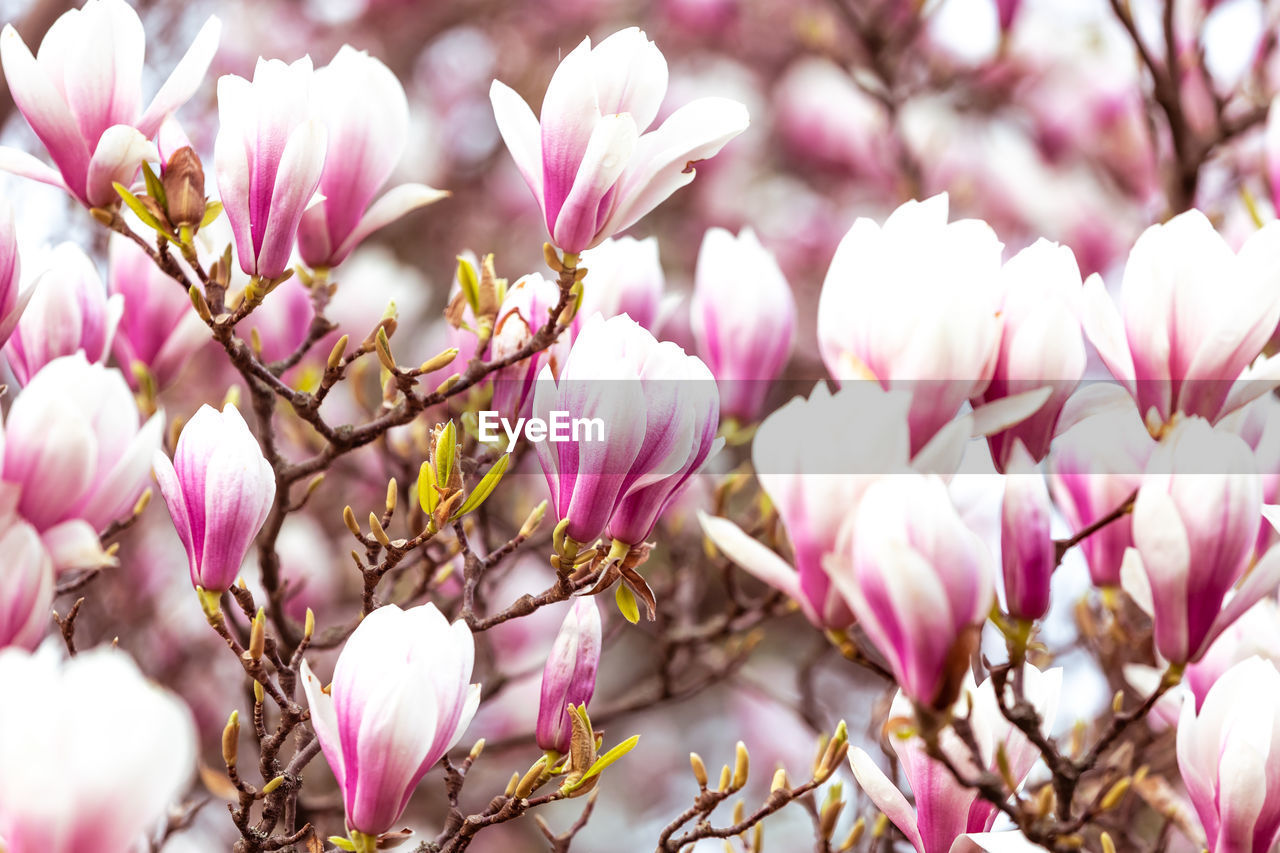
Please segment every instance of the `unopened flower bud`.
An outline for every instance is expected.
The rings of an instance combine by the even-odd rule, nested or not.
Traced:
[[[575,600],[558,634],[544,669],[536,733],[539,748],[565,753],[569,752],[572,724],[569,706],[586,706],[594,691],[602,644],[602,632],[599,611],[592,597],[582,597]]]
[[[201,160],[190,146],[175,151],[166,163],[162,179],[166,199],[169,222],[176,228],[191,228],[193,232],[198,229],[204,217],[206,207],[205,176]]]

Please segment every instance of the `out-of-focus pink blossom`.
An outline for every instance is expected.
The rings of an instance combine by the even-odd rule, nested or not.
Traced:
[[[47,267],[30,285],[29,302],[4,350],[8,362],[20,384],[26,385],[35,373],[55,358],[82,351],[90,362],[102,362],[106,357],[124,306],[121,296],[108,297],[96,267],[82,249],[71,243],[62,243],[51,251]]]
[[[593,49],[588,38],[562,60],[548,85],[539,120],[522,98],[496,79],[489,91],[499,131],[542,210],[551,241],[563,251],[575,255],[632,225],[695,176],[692,164],[712,156],[749,125],[747,111],[742,104],[722,97],[701,98],[676,110],[662,125],[648,133],[667,90],[668,72],[665,57],[640,29],[630,28],[612,34]]]
[[[1048,458],[1049,484],[1056,504],[1074,532],[1078,533],[1116,510],[1138,490],[1149,458],[1156,445],[1142,423],[1132,399],[1124,389],[1111,384],[1084,387],[1069,399],[1060,420],[1061,431]],[[1101,587],[1119,587],[1122,561],[1126,548],[1132,545],[1132,516],[1125,514],[1088,536],[1080,543],[1093,583]]]
[[[235,581],[247,551],[269,513],[276,491],[275,475],[252,433],[234,405],[228,403],[221,412],[205,404],[186,424],[178,440],[173,462],[160,450],[153,455],[157,484],[188,555],[192,586],[211,592],[226,591]]]
[[[108,206],[120,200],[112,183],[130,184],[144,160],[158,157],[151,141],[166,118],[184,104],[199,86],[217,48],[221,25],[217,18],[208,18],[188,50],[145,110],[141,108],[141,87],[146,39],[139,16],[125,0],[88,0],[81,9],[64,12],[47,31],[35,58],[11,24],[0,35],[0,57],[12,97],[55,163],[56,171],[29,154],[11,149],[0,149],[0,168],[65,189],[87,206]]]
[[[965,526],[950,499],[944,482],[936,476],[912,473],[883,477],[866,489],[855,513],[845,523],[835,555],[825,561],[833,581],[871,641],[886,658],[903,692],[915,703],[938,709],[950,706],[958,694],[994,597],[992,560],[981,540]]]
[[[189,297],[168,275],[161,271],[147,254],[131,240],[115,235],[110,243],[108,285],[113,298],[123,297],[123,314],[112,341],[112,351],[117,362],[135,384],[133,373],[137,366],[145,367],[159,388],[167,387],[178,377],[192,355],[210,340],[210,333],[193,309]]]
[[[1262,516],[1261,484],[1252,455],[1242,438],[1213,428],[1203,418],[1187,418],[1174,425],[1152,454],[1133,509],[1133,550],[1127,551],[1122,570],[1123,585],[1138,604],[1152,616],[1155,648],[1164,659],[1176,665],[1197,661],[1219,635],[1255,603],[1280,585],[1280,549],[1272,549],[1255,566],[1249,566]]]
[[[891,721],[898,721],[897,729],[887,734],[915,800],[914,808],[864,749],[852,748],[848,755],[857,782],[879,810],[892,821],[918,853],[950,853],[971,848],[954,846],[968,833],[984,833],[991,828],[998,814],[996,806],[980,798],[974,789],[960,785],[942,763],[929,757],[921,737],[909,727],[914,712],[909,695],[899,690],[888,715]],[[999,710],[994,685],[990,679],[975,687],[971,676],[967,677],[966,692],[972,703],[970,722],[982,759],[977,767],[969,747],[949,728],[940,735],[940,745],[955,765],[971,774],[978,772],[1000,773],[1000,760],[1004,761],[1010,777],[1020,785],[1040,756],[1026,736],[1009,725]],[[1057,714],[1063,671],[1057,668],[1043,673],[1029,665],[1024,668],[1024,693],[1042,719],[1046,736]]]
[[[470,684],[474,655],[474,639],[462,620],[450,624],[432,603],[404,610],[392,604],[380,607],[364,618],[347,641],[338,659],[330,691],[325,692],[305,660],[302,665],[302,680],[317,738],[342,791],[348,828],[367,837],[357,840],[357,850],[372,851],[374,846],[358,846],[391,829],[400,818],[418,782],[463,736],[480,702],[480,684]]]
[[[985,403],[1046,386],[1052,389],[1050,399],[1026,420],[987,439],[998,467],[1008,464],[1014,443],[1021,442],[1036,462],[1046,457],[1063,407],[1085,371],[1086,355],[1078,316],[1081,278],[1071,249],[1042,240],[1021,251],[1005,264],[1001,272],[1003,329],[992,381],[979,398]]]
[[[61,662],[52,647],[33,654],[14,648],[0,650],[0,683],[23,701],[0,702],[0,831],[7,853],[131,853],[179,800],[195,769],[196,735],[190,711],[179,699],[149,682],[125,652],[102,646]]]
[[[5,423],[2,479],[22,488],[17,507],[19,514],[40,532],[59,569],[99,566],[106,560],[97,535],[111,523],[128,515],[147,484],[152,455],[160,447],[164,418],[159,412],[141,425],[134,398],[119,371],[88,362],[82,353],[55,359],[43,367],[15,398]]]
[[[659,256],[659,245],[656,238],[651,237],[640,240],[631,237],[609,238],[581,255],[581,265],[588,269],[588,277],[584,282],[582,305],[573,322],[571,333],[575,336],[587,319],[599,312],[605,319],[625,313],[650,332],[656,332],[665,286],[665,278]]]
[[[890,132],[887,115],[883,105],[855,84],[849,72],[827,59],[809,56],[797,61],[786,70],[774,92],[778,129],[787,148],[805,162],[874,180],[887,180],[892,177],[885,167],[884,141]]]
[[[14,646],[34,651],[51,623],[50,610],[54,595],[54,574],[52,562],[35,529],[16,516],[8,516],[0,530],[0,553],[5,554],[5,564],[0,573],[0,647]]]
[[[325,161],[327,133],[324,124],[313,116],[313,69],[309,56],[288,64],[278,60],[258,60],[252,81],[233,75],[224,75],[218,81],[219,129],[215,144],[215,169],[219,193],[234,234],[238,262],[245,273],[270,279],[278,277],[287,269],[302,215],[318,187]]]
[[[594,692],[601,652],[602,630],[599,609],[592,597],[583,597],[575,600],[556,638],[543,672],[535,739],[540,748],[565,754],[569,752],[571,729],[568,707],[588,704]]]
[[[1084,329],[1112,374],[1131,391],[1145,424],[1155,432],[1171,422],[1175,414],[1196,415],[1214,422],[1280,383],[1280,358],[1254,361],[1280,321],[1280,224],[1272,223],[1249,238],[1236,254],[1204,215],[1194,209],[1147,229],[1137,240],[1126,263],[1118,310],[1096,277],[1085,284]]]
[[[916,387],[911,418],[911,450],[919,450],[956,413],[965,400],[982,395],[992,378],[1001,341],[1000,243],[988,224],[974,219],[947,223],[949,198],[944,193],[922,202],[910,201],[898,208],[882,225],[860,217],[840,243],[824,282],[818,308],[818,343],[829,373],[841,380],[876,380],[886,387]]]
[[[1233,666],[1210,690],[1198,712],[1190,702],[1184,705],[1178,727],[1176,748],[1179,771],[1203,827],[1209,853],[1267,853],[1280,837],[1280,784],[1273,769],[1276,755],[1280,753],[1280,675],[1273,663],[1254,657]]]
[[[567,412],[570,418],[599,418],[603,424],[603,437],[588,426],[577,441],[537,442],[536,449],[559,520],[569,519],[566,535],[580,543],[591,543],[607,531],[612,539],[634,546],[650,534],[660,515],[711,454],[718,425],[719,401],[714,378],[704,364],[672,343],[661,343],[626,315],[605,319],[596,314],[587,322],[568,354],[557,381],[545,366],[534,391],[534,416],[550,421],[552,411]]]
[[[763,247],[751,229],[746,228],[736,237],[725,229],[711,228],[705,234],[697,261],[695,285],[691,306],[693,332],[699,354],[717,380],[720,391],[722,414],[753,423],[758,417],[772,382],[782,372],[790,353],[796,324],[795,302],[790,287],[772,254]]]
[[[313,268],[337,266],[364,238],[414,209],[442,198],[447,194],[421,184],[402,184],[390,190],[374,203],[373,198],[389,178],[404,151],[408,136],[409,110],[403,87],[385,63],[343,44],[330,64],[315,71],[313,92],[327,128],[328,145],[318,189],[324,200],[304,212],[298,232],[298,249],[304,261]]]

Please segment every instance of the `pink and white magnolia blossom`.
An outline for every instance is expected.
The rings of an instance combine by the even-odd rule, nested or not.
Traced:
[[[1006,838],[1004,833],[988,834],[997,816],[997,806],[979,797],[974,789],[960,785],[944,765],[928,756],[922,739],[911,727],[914,710],[907,694],[899,690],[890,709],[887,736],[915,800],[914,808],[864,749],[853,747],[848,756],[857,782],[879,810],[889,818],[918,853],[961,853],[975,849],[994,850],[1017,850],[1025,848],[1000,846],[1000,841],[1013,845],[1019,837]],[[971,674],[967,676],[964,693],[972,703],[970,721],[983,761],[977,767],[969,747],[949,728],[940,733],[940,746],[957,767],[972,775],[978,772],[1000,773],[998,756],[1003,753],[1010,778],[1021,784],[1040,756],[1034,745],[1006,721],[999,709],[994,685],[990,679],[975,687]],[[1043,732],[1048,735],[1055,719],[1061,690],[1062,669],[1041,672],[1028,664],[1024,669],[1024,694],[1043,720]]]
[[[317,738],[342,792],[348,828],[357,836],[357,850],[373,851],[369,842],[396,824],[421,778],[461,739],[479,706],[480,684],[470,684],[474,658],[474,639],[463,620],[450,624],[432,602],[405,610],[393,605],[381,606],[365,617],[348,639],[337,661],[331,686],[327,693],[304,659],[301,676]]]
[[[9,515],[0,525],[0,552],[5,555],[4,565],[0,570],[0,647],[15,646],[29,650],[35,649],[51,624],[50,611],[54,596],[55,579],[52,561],[35,529],[15,515]]]
[[[736,237],[725,229],[711,228],[705,233],[697,260],[694,290],[691,305],[692,329],[698,353],[716,378],[721,395],[721,414],[750,423],[758,418],[771,384],[783,370],[791,351],[796,324],[795,302],[790,286],[772,254],[762,245],[751,228],[744,228]]]
[[[566,754],[570,751],[571,725],[568,707],[588,704],[594,692],[601,653],[602,629],[598,606],[592,597],[575,598],[557,635],[543,671],[536,729],[536,741],[540,748]]]
[[[269,279],[279,277],[288,267],[302,215],[319,186],[325,162],[327,133],[324,123],[313,117],[313,69],[309,56],[288,64],[278,60],[258,59],[252,81],[230,74],[218,80],[219,129],[215,142],[215,170],[219,193],[234,235],[238,262],[244,273]]]
[[[1229,669],[1210,690],[1198,712],[1191,702],[1184,705],[1177,732],[1176,751],[1179,771],[1203,827],[1208,853],[1269,853],[1280,836],[1280,781],[1274,769],[1280,754],[1280,674],[1273,663],[1253,656]]]
[[[314,73],[313,94],[321,108],[328,141],[319,190],[324,199],[304,212],[298,232],[298,249],[303,260],[313,268],[331,267],[341,263],[364,238],[414,209],[441,199],[448,194],[421,184],[401,184],[373,201],[399,162],[407,142],[409,123],[408,101],[399,80],[383,62],[344,44],[329,64]]]
[[[108,288],[113,298],[124,298],[123,315],[110,344],[115,358],[130,380],[136,383],[135,370],[145,367],[159,388],[165,388],[176,380],[192,356],[212,339],[208,329],[192,308],[190,299],[134,241],[114,234],[109,246]]]
[[[125,652],[106,647],[91,648],[63,662],[51,645],[33,654],[14,648],[0,650],[0,681],[17,701],[0,702],[0,838],[7,853],[130,853],[145,845],[144,838],[180,799],[195,769],[196,733],[190,710],[175,696],[149,682]]]
[[[658,239],[651,237],[643,239],[619,237],[605,240],[595,247],[582,253],[581,264],[589,270],[589,281],[584,281],[582,304],[571,325],[571,334],[575,337],[588,318],[599,312],[605,319],[625,313],[647,330],[656,332],[663,303],[665,277],[660,260]]]
[[[703,97],[675,110],[659,127],[650,131],[667,90],[668,72],[665,57],[640,29],[630,28],[614,33],[593,48],[588,37],[563,58],[552,77],[543,100],[540,120],[514,90],[495,80],[489,92],[498,128],[519,170],[540,205],[551,242],[565,253],[576,254],[631,226],[695,176],[693,164],[716,154],[726,143],[744,131],[750,122],[744,105],[724,97]]]
[[[1280,358],[1257,358],[1280,321],[1280,223],[1271,223],[1254,233],[1236,253],[1202,213],[1192,209],[1164,223],[1150,226],[1136,241],[1126,264],[1117,308],[1096,277],[1085,284],[1084,329],[1114,377],[1132,393],[1145,424],[1155,433],[1171,422],[1176,413],[1199,416],[1214,422],[1280,383]]]
[[[873,644],[886,659],[904,693],[915,703],[937,709],[946,708],[955,700],[994,598],[993,562],[981,539],[966,526],[951,502],[945,483],[937,476],[909,473],[881,478],[868,487],[840,533],[836,553],[824,561],[833,582]]]
[[[1124,505],[1141,484],[1144,471],[1156,444],[1147,431],[1128,392],[1113,384],[1097,384],[1083,388],[1070,398],[1059,421],[1059,430],[1048,459],[1049,484],[1054,500],[1073,532],[1078,533]],[[1121,566],[1126,549],[1132,545],[1132,516],[1126,513],[1085,538],[1079,546],[1085,558],[1093,584],[1100,587],[1120,586]]]
[[[560,294],[559,285],[535,272],[518,280],[507,292],[499,309],[490,344],[489,359],[506,358],[524,347],[549,318],[551,310],[558,304]],[[557,345],[495,373],[491,380],[493,387],[492,409],[513,420],[528,414],[535,381],[543,364],[551,366],[553,374],[558,372],[559,366],[557,359],[563,357],[563,347]]]
[[[1052,388],[1048,401],[1026,420],[988,438],[992,455],[1001,470],[1008,463],[1015,443],[1020,441],[1035,462],[1046,457],[1062,410],[1084,373],[1086,356],[1079,318],[1081,276],[1071,249],[1042,239],[1005,262],[1000,275],[1003,328],[991,383],[974,403],[990,402],[1045,386]]]
[[[1133,509],[1133,548],[1126,552],[1122,572],[1123,587],[1152,618],[1155,649],[1165,661],[1179,665],[1199,660],[1216,638],[1260,599],[1272,593],[1280,581],[1280,548],[1273,548],[1255,565],[1249,566],[1262,517],[1262,487],[1250,449],[1239,436],[1213,428],[1202,417],[1178,420],[1152,454]]]
[[[918,451],[958,410],[967,399],[981,396],[992,379],[1001,343],[1001,243],[986,222],[970,219],[947,223],[949,199],[944,192],[925,201],[909,201],[898,208],[881,226],[869,218],[859,218],[841,241],[824,280],[818,307],[818,343],[827,370],[839,380],[875,380],[888,388],[916,386],[911,417],[911,448]]]
[[[1050,582],[1057,563],[1055,546],[1050,530],[1052,507],[1045,479],[1020,441],[1016,441],[1009,456],[1001,514],[1001,549],[1006,611],[1015,619],[1032,621],[1045,617],[1050,603]]]
[[[21,316],[34,292],[31,288],[21,289],[21,262],[12,208],[5,202],[0,202],[0,347],[5,344],[16,328]]]
[[[82,352],[90,362],[102,363],[110,351],[111,343],[124,309],[123,298],[117,295],[108,296],[95,265],[80,247],[72,243],[62,243],[48,254],[47,268],[32,281],[26,309],[4,348],[6,359],[19,383],[25,385],[37,371],[55,358]]]
[[[600,418],[603,423],[603,440],[588,427],[575,441],[539,441],[535,446],[558,519],[570,519],[565,534],[580,543],[591,543],[603,534],[628,545],[640,544],[652,531],[660,515],[720,444],[715,438],[719,421],[719,400],[715,380],[704,364],[671,342],[660,342],[625,314],[605,320],[597,314],[587,321],[565,360],[557,380],[545,366],[535,386],[533,416],[550,421],[552,411],[567,412],[570,418]]]
[[[277,490],[274,472],[235,405],[227,403],[221,412],[205,404],[186,424],[178,440],[173,462],[159,449],[154,453],[154,470],[159,489],[187,553],[192,585],[210,592],[226,591],[236,580],[245,556],[271,508]]]
[[[140,18],[126,0],[88,0],[81,9],[66,11],[49,27],[35,57],[11,24],[0,35],[0,58],[13,100],[49,153],[56,169],[21,151],[0,147],[0,169],[64,188],[87,206],[108,206],[120,200],[112,183],[131,184],[143,160],[157,160],[156,147],[150,142],[165,119],[185,103],[200,85],[217,48],[221,23],[210,16],[179,63],[144,111],[140,102],[146,38]]]
[[[797,397],[768,416],[757,429],[752,446],[752,463],[758,480],[781,519],[793,555],[791,563],[751,537],[730,519],[699,514],[703,530],[721,552],[747,571],[791,597],[815,626],[841,631],[853,623],[853,615],[822,565],[835,552],[842,525],[857,509],[866,490],[879,477],[917,470],[951,474],[959,462],[971,429],[966,419],[956,420],[913,459],[910,450],[908,418],[912,400],[907,390],[884,391],[876,382],[850,382],[833,395],[824,383],[817,384],[807,399]]]
[[[55,359],[43,367],[14,399],[5,423],[1,480],[21,487],[16,511],[39,532],[59,569],[98,566],[110,561],[100,547],[98,536],[111,522],[127,517],[147,484],[152,455],[161,445],[164,416],[158,412],[142,425],[134,398],[120,371],[89,363],[82,353]]]

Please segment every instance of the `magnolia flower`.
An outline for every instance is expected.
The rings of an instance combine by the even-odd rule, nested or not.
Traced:
[[[550,421],[552,411],[567,412],[570,418],[600,419],[602,436],[593,433],[590,425],[573,441],[539,442],[535,446],[559,520],[570,519],[565,534],[579,543],[591,543],[603,534],[628,545],[640,544],[652,531],[660,515],[711,455],[718,426],[718,395],[713,377],[702,362],[670,342],[661,343],[626,315],[605,319],[596,314],[587,323],[568,354],[557,381],[545,366],[534,390],[534,416]]]
[[[0,703],[0,835],[7,853],[132,853],[182,794],[195,768],[196,734],[190,711],[179,699],[148,682],[125,652],[105,647],[83,651],[69,660],[60,661],[51,646],[32,654],[13,648],[0,651],[0,681],[11,695],[22,699]]]
[[[1013,845],[989,847],[985,842],[998,813],[996,806],[980,797],[974,789],[960,785],[943,764],[929,757],[920,736],[906,723],[914,717],[910,698],[899,690],[890,710],[888,738],[916,801],[914,808],[864,749],[852,748],[848,756],[856,779],[873,803],[892,821],[918,853],[960,853],[974,849],[971,844],[987,850],[1025,850],[1014,843],[1017,836],[993,840]],[[965,692],[972,703],[970,723],[982,757],[981,767],[976,767],[970,750],[950,728],[940,733],[940,746],[956,766],[972,775],[977,771],[1000,773],[1000,754],[1006,763],[1008,777],[1020,785],[1040,756],[1026,736],[1009,725],[999,710],[995,688],[990,678],[975,688],[971,674],[966,677]],[[1062,669],[1053,669],[1043,673],[1028,664],[1024,669],[1024,694],[1043,720],[1045,736],[1051,731],[1061,691]],[[981,834],[967,839],[965,834]]]
[[[133,396],[119,371],[88,362],[82,353],[55,359],[43,367],[15,398],[5,423],[1,479],[21,487],[17,512],[39,532],[59,569],[100,565],[105,559],[97,535],[111,523],[128,515],[147,484],[152,455],[160,447],[164,418],[160,412],[141,425]]]
[[[1181,419],[1166,435],[1149,460],[1147,472],[1133,508],[1133,548],[1126,553],[1121,575],[1124,588],[1152,618],[1156,651],[1172,664],[1198,661],[1212,642],[1250,607],[1280,584],[1280,548],[1270,550],[1252,569],[1249,565],[1262,516],[1261,485],[1249,447],[1237,435],[1213,429],[1202,417]]]
[[[1086,356],[1078,315],[1081,276],[1071,249],[1041,239],[1016,255],[1003,266],[1001,274],[1003,330],[991,383],[977,401],[990,402],[1045,386],[1052,388],[1050,399],[1029,418],[1002,432],[988,438],[993,458],[1001,468],[1008,463],[1015,443],[1021,442],[1035,462],[1046,457],[1063,407],[1084,373]]]
[[[124,309],[122,296],[108,297],[96,267],[83,250],[73,243],[63,243],[53,249],[49,256],[47,269],[30,284],[29,302],[4,350],[8,362],[20,384],[26,385],[35,373],[55,358],[82,352],[90,362],[103,362],[109,352],[112,339]]]
[[[11,24],[0,35],[0,57],[13,99],[49,153],[56,171],[25,152],[0,147],[0,168],[65,189],[87,206],[108,206],[120,200],[112,183],[130,184],[144,160],[158,157],[151,142],[164,120],[186,102],[200,84],[217,49],[221,23],[211,16],[145,111],[141,107],[141,84],[146,40],[139,17],[125,0],[88,0],[81,9],[64,12],[47,31],[35,58]]]
[[[705,233],[698,257],[691,308],[693,333],[699,354],[715,376],[721,393],[721,412],[749,423],[757,419],[771,384],[784,367],[789,356],[796,325],[795,304],[790,287],[772,254],[761,245],[751,228],[743,229],[737,237],[722,228],[712,228]]]
[[[599,610],[592,597],[576,598],[557,635],[543,672],[536,730],[536,741],[540,748],[567,754],[570,746],[571,726],[568,707],[588,704],[594,692],[601,652],[602,632]]]
[[[234,234],[238,262],[245,273],[270,279],[279,277],[287,268],[302,215],[319,184],[325,162],[327,134],[324,124],[312,117],[312,62],[307,56],[288,65],[279,60],[258,60],[252,81],[231,74],[218,80],[219,128],[215,143],[215,169],[219,193]]]
[[[1280,750],[1280,675],[1273,664],[1255,656],[1235,665],[1210,689],[1198,714],[1192,703],[1184,704],[1177,731],[1176,751],[1179,771],[1205,832],[1209,853],[1268,853],[1280,837],[1280,783],[1273,769]]]
[[[948,196],[942,193],[923,202],[911,201],[899,207],[882,225],[860,217],[839,244],[823,285],[818,308],[818,344],[829,373],[841,380],[876,380],[887,388],[917,386],[911,416],[911,448],[918,451],[957,411],[966,399],[982,396],[993,376],[1001,340],[1000,254],[1003,247],[988,224],[974,219],[948,223]]]
[[[44,636],[50,623],[50,610],[54,596],[54,577],[52,561],[34,528],[14,515],[4,520],[0,536],[0,553],[5,554],[5,564],[0,573],[0,648],[11,645],[33,650]]]
[[[903,692],[914,702],[937,709],[948,707],[955,699],[994,597],[991,560],[980,538],[966,527],[952,504],[942,479],[931,475],[903,474],[879,479],[869,487],[842,530],[836,554],[824,561],[833,581],[873,644],[887,660]]]
[[[1082,389],[1069,400],[1060,420],[1060,431],[1048,460],[1049,484],[1054,500],[1073,531],[1078,533],[1121,507],[1140,486],[1147,462],[1156,444],[1144,427],[1131,397],[1125,390],[1112,384],[1097,384]],[[1132,515],[1125,514],[1085,538],[1080,544],[1094,584],[1101,587],[1119,587],[1123,555],[1132,542]]]
[[[498,311],[490,345],[489,357],[496,360],[508,357],[523,348],[547,321],[551,310],[559,303],[560,291],[556,283],[535,273],[519,279],[508,291]],[[526,414],[536,379],[543,363],[550,364],[554,374],[558,368],[556,361],[560,348],[553,346],[550,351],[539,352],[494,374],[491,380],[493,387],[492,409],[513,420]]]
[[[1133,394],[1144,422],[1154,431],[1170,423],[1175,413],[1197,415],[1214,422],[1280,383],[1278,359],[1263,359],[1251,366],[1280,321],[1280,224],[1272,223],[1253,234],[1235,254],[1202,213],[1193,209],[1147,229],[1136,242],[1126,263],[1118,311],[1098,279],[1092,277],[1085,287],[1084,329],[1110,371]]]
[[[133,241],[114,234],[109,245],[108,287],[114,299],[124,299],[123,314],[111,343],[116,361],[130,378],[140,368],[145,368],[159,388],[167,387],[177,378],[192,356],[211,339],[208,329],[192,309],[190,298]]]
[[[154,453],[154,468],[159,489],[187,553],[192,585],[213,593],[227,590],[235,581],[247,551],[268,515],[276,493],[275,473],[234,404],[227,403],[221,413],[205,404],[185,426],[178,440],[173,463],[160,450]]]
[[[582,304],[572,323],[571,334],[575,337],[588,318],[599,312],[605,319],[625,313],[647,330],[655,332],[663,299],[665,277],[660,261],[658,240],[652,237],[639,240],[631,237],[609,238],[582,254],[581,262],[589,271],[590,281],[584,281]]]
[[[1055,544],[1050,534],[1051,503],[1045,480],[1021,442],[1015,442],[1006,471],[1001,517],[1001,548],[1006,607],[1008,613],[1016,619],[1032,621],[1042,618],[1048,611],[1050,600],[1050,581],[1057,564]]]
[[[301,674],[316,736],[342,791],[347,823],[359,852],[371,853],[380,834],[390,830],[399,819],[420,779],[461,739],[478,707],[481,685],[470,683],[474,654],[474,639],[462,620],[450,624],[432,603],[406,610],[390,604],[379,608],[364,618],[347,641],[338,658],[331,688],[326,692],[304,659]]]
[[[573,256],[634,224],[676,190],[694,180],[693,164],[716,154],[728,141],[747,129],[749,119],[743,104],[720,97],[698,99],[676,110],[657,128],[649,132],[667,89],[668,72],[665,57],[640,29],[630,28],[612,34],[593,49],[588,37],[561,61],[548,86],[539,120],[521,97],[496,79],[489,90],[498,128],[516,164],[541,207],[551,242]]]
[[[850,626],[854,617],[824,569],[824,560],[835,552],[842,523],[857,510],[865,491],[877,477],[916,470],[952,473],[959,462],[970,428],[964,419],[945,430],[913,461],[910,451],[908,419],[912,396],[905,390],[885,391],[873,382],[846,383],[834,396],[822,382],[815,386],[808,399],[797,397],[767,417],[758,428],[752,444],[752,461],[756,475],[783,523],[793,556],[791,564],[749,536],[731,520],[700,515],[703,530],[720,551],[744,569],[793,598],[815,626],[839,630]]]
[[[408,102],[399,80],[381,61],[344,44],[329,64],[314,73],[313,94],[322,107],[328,142],[319,189],[324,200],[304,212],[298,233],[298,249],[304,261],[313,268],[337,266],[366,237],[414,209],[443,198],[447,193],[419,184],[402,184],[388,191],[371,206],[374,197],[395,169],[407,142],[409,119]]]

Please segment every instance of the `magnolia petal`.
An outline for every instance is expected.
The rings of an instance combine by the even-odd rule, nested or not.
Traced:
[[[916,850],[923,850],[923,845],[917,825],[917,814],[902,793],[883,772],[865,750],[854,746],[848,753],[849,761],[854,775],[859,785],[871,800],[906,837]]]
[[[760,580],[779,590],[798,603],[815,625],[822,623],[812,605],[802,593],[797,572],[793,567],[774,552],[747,534],[736,523],[724,518],[712,516],[698,510],[698,520],[705,534],[720,551],[733,562]]]
[[[86,522],[80,519],[71,519],[44,530],[41,538],[53,561],[56,570],[60,573],[72,570],[97,570],[115,565],[116,561],[102,549],[98,532]]]
[[[696,100],[678,109],[657,129],[644,135],[637,146],[633,159],[621,181],[618,204],[602,231],[616,233],[629,227],[677,190],[694,179],[694,163],[715,155],[729,141],[747,129],[749,118],[745,105],[727,98],[711,97]]]
[[[1036,389],[1001,398],[975,408],[973,413],[972,436],[979,437],[991,435],[1008,429],[1020,423],[1033,415],[1041,409],[1053,393],[1053,386],[1047,385]]]
[[[490,89],[490,99],[499,131],[518,168],[535,197],[541,205],[543,180],[542,172],[540,130],[539,123],[528,104],[513,89],[494,79]]]
[[[361,219],[357,226],[338,248],[334,255],[337,263],[346,258],[354,248],[374,232],[394,222],[415,209],[431,204],[450,195],[448,191],[435,189],[419,183],[407,183],[391,189],[372,204]]]
[[[221,21],[215,16],[210,16],[201,28],[189,48],[155,96],[136,125],[143,135],[150,138],[155,136],[164,120],[189,100],[201,84],[218,48],[221,31]]]
[[[154,161],[159,159],[159,154],[154,144],[135,128],[127,125],[115,125],[105,131],[90,161],[86,186],[87,199],[93,206],[107,206],[120,199],[113,185],[117,183],[130,185],[143,162],[149,160]]]
[[[1085,333],[1114,377],[1127,387],[1131,394],[1135,391],[1134,384],[1136,377],[1133,359],[1128,346],[1123,320],[1114,302],[1108,294],[1100,276],[1093,274],[1084,283],[1081,322]]]

